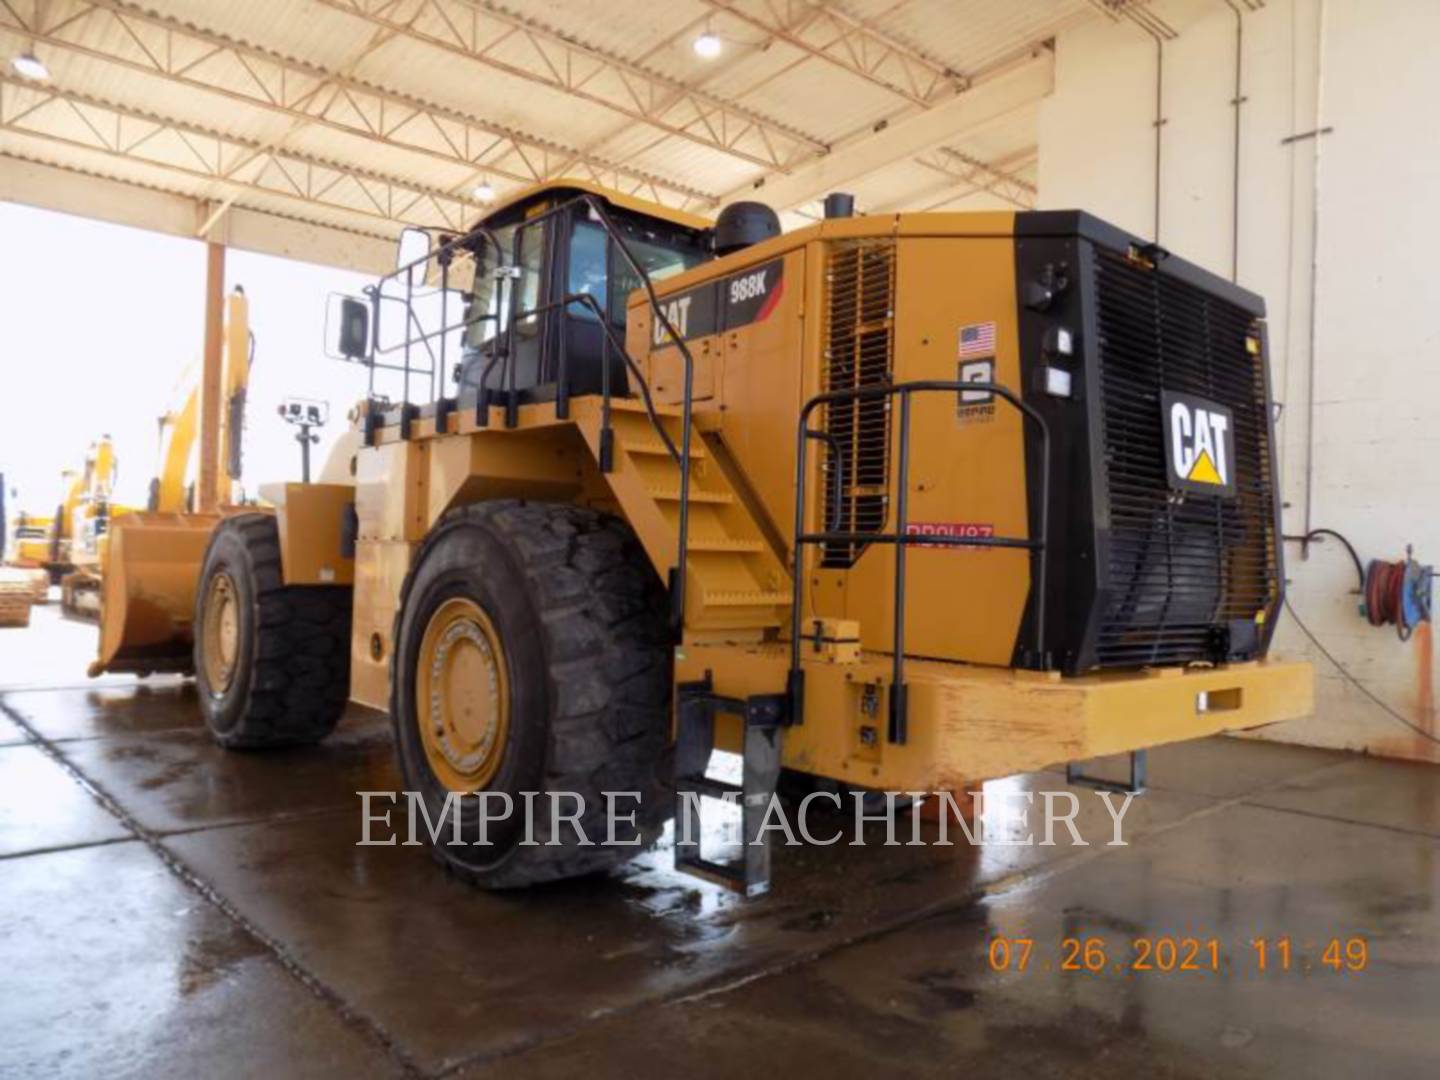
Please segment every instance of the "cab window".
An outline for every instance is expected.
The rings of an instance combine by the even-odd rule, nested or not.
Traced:
[[[704,251],[696,244],[688,244],[678,239],[672,240],[630,228],[624,228],[626,246],[636,261],[654,283],[676,275],[700,263],[705,257]],[[626,302],[631,292],[642,286],[641,280],[621,253],[615,250],[610,258],[612,285],[608,308],[611,321],[618,325],[624,325],[626,317]]]
[[[495,245],[484,241],[475,262],[475,275],[472,290],[472,296],[465,313],[465,345],[470,348],[477,348],[493,339],[508,323],[508,305],[502,306],[500,302],[501,283],[495,274],[500,264]],[[515,225],[496,230],[496,238],[504,255],[504,261],[508,264],[512,250]]]
[[[607,237],[602,227],[589,221],[577,221],[573,227],[570,247],[567,295],[587,295],[593,298],[602,312],[607,306]],[[581,302],[568,305],[567,312],[570,316],[596,322],[595,311]]]
[[[538,333],[541,319],[535,314],[523,315],[527,312],[534,312],[541,302],[542,284],[550,225],[550,219],[530,224],[522,228],[518,261],[520,276],[517,282],[517,294],[516,311],[524,316],[517,321],[517,331],[523,336],[533,336]]]

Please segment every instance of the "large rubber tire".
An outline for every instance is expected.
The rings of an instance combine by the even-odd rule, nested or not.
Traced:
[[[503,655],[510,703],[502,743],[492,761],[493,773],[475,790],[510,794],[517,812],[510,820],[487,825],[488,845],[477,845],[480,799],[459,799],[462,845],[452,844],[448,824],[430,850],[443,865],[479,886],[495,889],[520,887],[604,870],[632,858],[656,839],[673,811],[673,788],[669,781],[669,714],[672,662],[665,591],[633,533],[622,520],[573,505],[498,500],[458,508],[444,517],[422,545],[402,591],[392,655],[391,713],[405,787],[423,796],[430,822],[440,823],[449,791],[427,757],[419,726],[415,671],[427,627],[443,604],[472,601],[489,620]],[[585,798],[581,826],[595,846],[581,846],[573,828],[554,821],[549,797],[533,799],[532,846],[524,844],[523,792],[574,792]],[[606,791],[641,793],[618,804],[621,814],[636,810],[635,829],[619,825],[616,835],[635,846],[605,846]],[[416,835],[430,841],[422,822]]]
[[[284,586],[282,577],[277,524],[273,514],[250,513],[227,517],[215,528],[206,551],[197,590],[194,629],[194,664],[202,714],[215,740],[227,748],[270,748],[313,744],[331,733],[348,701],[352,589],[347,586]],[[207,603],[217,603],[217,578],[223,576],[233,609],[233,662],[225,679],[215,677],[213,636],[206,633]]]

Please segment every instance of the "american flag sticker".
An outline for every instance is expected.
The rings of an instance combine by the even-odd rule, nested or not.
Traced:
[[[963,360],[972,357],[989,357],[994,355],[996,350],[996,324],[992,321],[962,326],[959,332],[959,358]]]

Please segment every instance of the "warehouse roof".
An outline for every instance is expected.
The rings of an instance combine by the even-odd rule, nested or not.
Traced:
[[[390,238],[405,223],[456,229],[525,185],[571,176],[708,218],[735,197],[764,198],[794,221],[816,213],[816,200],[835,187],[855,191],[861,210],[1031,204],[1035,193],[1035,105],[1050,87],[1052,35],[1068,24],[1128,0],[842,0],[675,0],[661,5],[606,0],[157,0],[2,0],[0,7],[0,196],[327,261],[363,263],[366,241]],[[26,78],[9,61],[27,54],[41,61],[46,77]],[[718,56],[704,58],[702,35],[719,44]]]

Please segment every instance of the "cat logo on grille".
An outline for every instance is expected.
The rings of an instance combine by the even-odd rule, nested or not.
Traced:
[[[1232,496],[1236,493],[1235,479],[1234,424],[1232,411],[1217,403],[1193,396],[1162,391],[1161,397],[1168,479],[1171,489],[1215,495]]]

